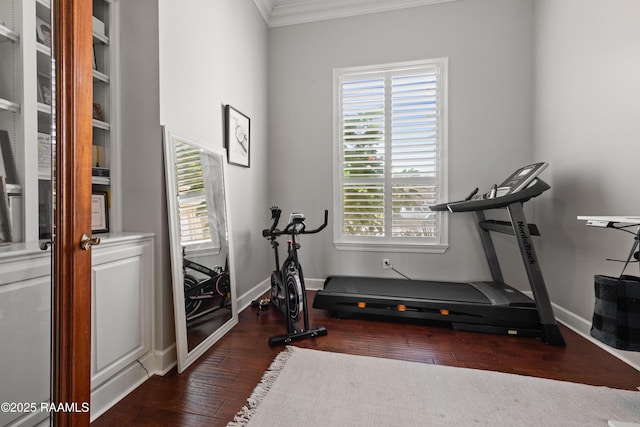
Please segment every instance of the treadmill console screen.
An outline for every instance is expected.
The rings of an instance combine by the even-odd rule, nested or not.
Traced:
[[[499,197],[514,193],[526,188],[549,164],[545,162],[541,162],[522,167],[514,172],[498,186],[495,196]]]

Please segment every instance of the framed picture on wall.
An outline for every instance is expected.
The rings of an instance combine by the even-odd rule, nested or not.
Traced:
[[[92,229],[92,233],[105,233],[109,231],[108,197],[108,192],[104,191],[94,191],[91,198],[91,207]]]
[[[225,109],[225,142],[229,163],[250,168],[250,119],[245,115],[231,106],[226,104]]]

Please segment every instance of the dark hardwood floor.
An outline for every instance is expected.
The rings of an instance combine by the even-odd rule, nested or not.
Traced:
[[[567,342],[567,347],[555,347],[544,344],[533,338],[522,338],[456,331],[441,327],[367,320],[344,320],[328,317],[324,311],[310,309],[311,326],[327,326],[328,336],[295,342],[296,346],[328,351],[505,372],[623,389],[636,390],[640,385],[640,372],[634,369],[565,327],[561,328]],[[134,426],[225,426],[244,404],[264,372],[282,348],[269,348],[267,341],[269,336],[284,333],[284,324],[279,313],[272,308],[257,315],[257,309],[249,308],[240,313],[239,324],[186,371],[178,376],[175,369],[163,377],[153,376],[94,422],[95,426],[129,425]],[[309,304],[314,296],[310,293]]]

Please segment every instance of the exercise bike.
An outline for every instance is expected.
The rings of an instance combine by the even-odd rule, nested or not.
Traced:
[[[324,223],[316,229],[306,230],[305,218],[303,214],[297,213],[291,214],[290,221],[283,230],[276,229],[282,211],[277,207],[271,207],[272,226],[268,229],[264,229],[262,233],[270,242],[275,254],[275,269],[271,275],[271,291],[269,303],[275,306],[284,315],[287,325],[287,333],[270,337],[269,346],[288,344],[296,340],[307,338],[328,335],[325,327],[310,329],[308,315],[306,290],[302,271],[297,252],[301,245],[295,240],[298,235],[318,233],[326,227],[328,222],[328,210],[324,214]],[[277,238],[282,235],[287,235],[291,238],[287,241],[288,247],[288,254],[280,268],[278,244]],[[298,329],[297,325],[302,315],[304,328]],[[256,305],[262,307],[259,301]]]
[[[186,258],[186,251],[183,247],[183,272],[184,282],[185,312],[187,323],[191,322],[205,315],[224,308],[230,308],[230,278],[228,270],[228,262],[226,262],[224,267],[216,266],[212,269]],[[203,304],[217,298],[220,298],[219,304],[212,307],[211,304]],[[197,272],[206,277],[201,279],[197,278],[193,272]]]

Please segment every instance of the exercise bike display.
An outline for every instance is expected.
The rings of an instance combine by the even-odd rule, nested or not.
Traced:
[[[296,236],[317,233],[324,229],[328,222],[328,210],[324,211],[324,223],[316,229],[310,230],[306,229],[304,214],[298,213],[291,214],[289,222],[283,230],[276,229],[282,212],[278,207],[271,207],[272,226],[268,229],[264,229],[262,233],[270,242],[275,254],[275,269],[271,275],[271,291],[269,302],[279,309],[284,315],[287,326],[287,333],[270,337],[268,345],[273,346],[290,343],[296,340],[307,338],[327,335],[326,327],[319,327],[310,329],[308,315],[306,290],[302,268],[299,262],[298,251],[300,244],[296,240]],[[277,238],[283,235],[291,236],[288,241],[287,256],[280,267],[278,244]],[[296,328],[301,315],[303,319],[303,326],[300,330]]]
[[[183,265],[185,308],[186,319],[188,323],[200,318],[205,315],[224,308],[230,308],[230,278],[227,261],[224,267],[216,266],[212,269],[186,258],[186,251],[183,247]],[[221,299],[217,305],[205,304],[217,298]],[[201,279],[196,277],[197,273],[206,277]]]

